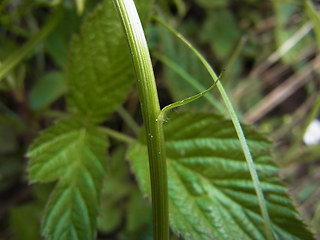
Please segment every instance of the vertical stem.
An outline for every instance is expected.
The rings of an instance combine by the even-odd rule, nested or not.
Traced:
[[[113,0],[122,21],[131,53],[132,58],[137,78],[137,83],[138,91],[146,132],[150,169],[152,195],[153,225],[154,239],[159,240],[169,240],[168,208],[168,192],[167,179],[166,158],[163,131],[161,121],[157,121],[160,110],[159,102],[151,60],[146,40],[138,14],[135,6],[133,0]]]

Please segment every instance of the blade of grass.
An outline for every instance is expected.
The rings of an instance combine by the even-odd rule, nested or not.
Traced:
[[[196,55],[203,64],[216,84],[219,91],[225,104],[230,115],[242,147],[243,152],[245,156],[252,179],[257,196],[264,223],[266,238],[270,240],[274,239],[274,234],[273,234],[271,222],[267,208],[266,202],[263,193],[258,175],[256,170],[254,164],[247,142],[240,123],[227,94],[224,89],[222,85],[214,71],[209,64],[201,54],[201,53],[194,48],[184,37],[159,18],[154,16],[153,18],[172,33],[184,43],[188,46],[191,51]]]

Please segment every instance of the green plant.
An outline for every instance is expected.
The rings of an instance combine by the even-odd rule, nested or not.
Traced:
[[[123,153],[127,150],[118,148],[119,144],[112,143],[110,138],[124,142],[128,145],[126,156],[144,194],[152,199],[154,239],[169,239],[169,221],[174,233],[188,239],[314,239],[302,222],[293,206],[284,186],[277,175],[278,168],[272,161],[270,151],[272,143],[247,125],[242,128],[220,80],[223,79],[223,73],[219,78],[201,54],[188,42],[160,19],[153,18],[164,25],[187,45],[201,61],[213,80],[212,86],[201,93],[169,105],[160,110],[153,70],[146,41],[132,0],[114,0],[115,9],[110,1],[105,1],[85,20],[79,36],[73,37],[69,51],[69,58],[66,68],[66,75],[68,90],[66,94],[67,104],[67,113],[58,113],[55,125],[43,131],[30,147],[27,154],[30,159],[28,170],[30,182],[52,182],[57,181],[46,204],[41,229],[46,239],[93,239],[96,235],[97,223],[102,229],[108,217],[107,213],[102,213],[97,221],[102,190],[108,187],[109,181],[104,182],[107,173],[106,150],[112,144]],[[136,73],[137,85],[144,123],[137,139],[106,127],[105,123],[125,100],[133,84],[134,72]],[[231,116],[231,121],[210,111],[200,112],[188,111],[168,113],[174,108],[195,100],[212,90],[216,85]],[[136,1],[144,26],[150,21],[151,1]],[[104,191],[107,196],[103,196],[102,205],[108,198],[121,193]],[[34,45],[26,45],[25,49],[31,49]],[[122,175],[121,170],[119,175],[115,174],[114,179]],[[127,121],[131,122],[130,116],[126,115]],[[122,156],[116,161],[124,161]],[[20,58],[26,55],[26,50]],[[119,213],[113,212],[115,217]]]

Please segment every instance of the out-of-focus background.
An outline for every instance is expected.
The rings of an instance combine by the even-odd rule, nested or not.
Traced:
[[[241,120],[246,123],[252,123],[261,132],[274,141],[274,159],[281,168],[280,176],[289,187],[291,196],[306,222],[319,234],[320,224],[320,124],[319,116],[320,100],[319,90],[320,48],[320,1],[287,0],[159,0],[154,3],[153,14],[159,16],[190,40],[198,50],[203,53],[218,74]],[[41,39],[0,82],[0,239],[11,239],[32,240],[41,239],[39,232],[42,211],[49,193],[53,185],[28,185],[26,170],[27,162],[25,154],[28,147],[39,131],[51,125],[56,118],[64,114],[65,106],[64,94],[67,90],[64,68],[68,59],[69,42],[72,36],[78,33],[82,22],[100,1],[96,0],[0,0],[0,63],[11,57],[18,59],[25,49],[24,43],[35,41],[34,36],[41,31],[52,16],[55,8],[63,8],[63,16]],[[150,204],[141,195],[125,158],[125,146],[114,144],[111,148],[108,182],[103,189],[103,201],[99,223],[98,239],[151,239],[152,229]],[[210,86],[212,81],[204,68],[191,51],[173,35],[152,20],[145,29],[153,59],[161,106],[191,96]],[[132,89],[126,101],[106,124],[115,129],[129,135],[135,135],[124,119],[129,113],[139,125],[141,121],[136,90]],[[227,114],[218,92],[213,90],[209,95],[182,108],[190,108],[200,111],[209,111]]]

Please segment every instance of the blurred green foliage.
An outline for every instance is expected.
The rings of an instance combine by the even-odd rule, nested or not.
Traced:
[[[65,72],[72,35],[79,33],[83,20],[101,0],[94,0],[23,0],[1,0],[0,5],[0,66],[13,52],[17,51],[35,35],[45,24],[54,11],[61,11],[62,18],[46,38],[41,40],[0,82],[0,239],[24,240],[33,239],[40,239],[40,223],[44,204],[52,187],[51,183],[41,186],[28,184],[25,171],[27,164],[25,152],[37,132],[49,126],[57,119],[66,117],[64,96],[67,92]],[[275,0],[271,1],[251,0],[187,0],[159,0],[153,9],[154,13],[164,16],[170,23],[190,40],[209,60],[217,72],[224,72],[223,82],[239,114],[244,121],[252,109],[259,103],[264,101],[268,104],[270,94],[292,76],[296,76],[303,67],[312,65],[320,49],[320,30],[319,5],[316,1],[294,0]],[[319,117],[319,109],[312,109],[319,93],[319,70],[313,68],[311,73],[307,76],[310,80],[291,93],[289,97],[273,104],[271,109],[254,122],[259,130],[265,132],[275,143],[275,157],[282,169],[281,176],[291,188],[290,192],[305,219],[319,235],[320,223],[320,145],[306,146],[301,139],[310,120],[307,116]],[[98,223],[98,239],[152,239],[151,204],[142,197],[126,160],[124,146],[111,142],[110,159],[108,163],[108,173],[102,193],[102,202]],[[154,24],[145,26],[151,52],[156,54],[154,60],[161,103],[168,103],[185,98],[200,91],[156,56],[165,56],[205,88],[211,86],[211,80],[197,59],[179,42],[166,31]],[[128,135],[135,135],[126,124],[126,120],[114,113],[113,119],[103,123]],[[137,122],[141,124],[135,90],[133,90],[124,105],[126,109]],[[203,109],[214,112],[220,111],[204,98],[182,108]],[[300,37],[302,38],[274,61],[270,63],[270,57],[286,43]],[[228,65],[242,37],[246,37],[246,41],[231,66]],[[310,30],[300,36],[297,32],[308,23],[312,24]],[[221,104],[217,94],[213,92],[212,96],[219,106]]]

